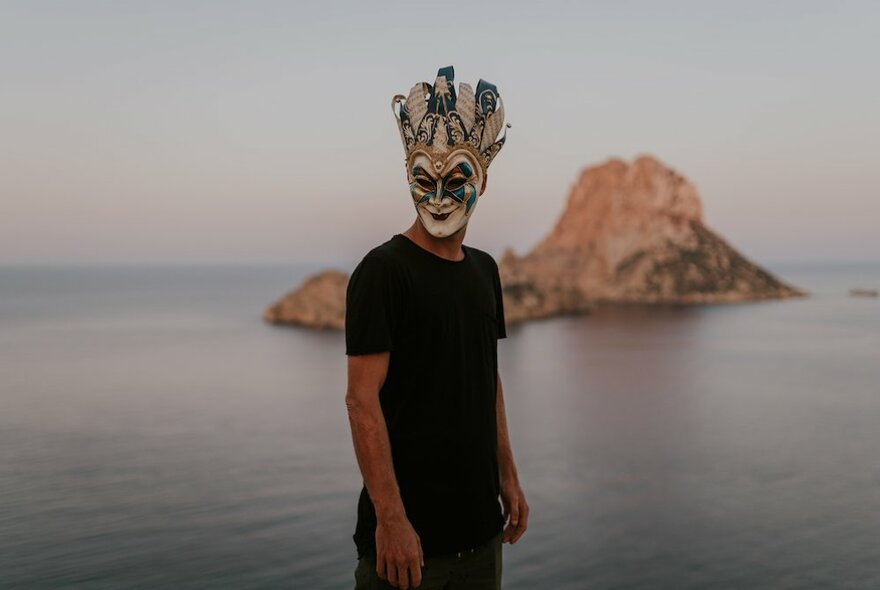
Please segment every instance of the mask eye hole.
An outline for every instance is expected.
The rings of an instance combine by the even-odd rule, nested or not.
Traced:
[[[431,191],[435,189],[435,183],[430,177],[420,174],[415,176],[415,181],[419,187],[427,191]]]
[[[447,190],[451,191],[455,191],[461,188],[465,183],[467,179],[465,177],[458,175],[452,177],[447,181],[445,186]]]

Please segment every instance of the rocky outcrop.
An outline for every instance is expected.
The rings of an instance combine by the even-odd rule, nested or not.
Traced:
[[[871,297],[876,298],[880,296],[880,292],[876,289],[858,288],[854,288],[849,291],[850,296],[857,297]]]
[[[275,324],[290,324],[322,329],[344,329],[345,294],[349,276],[341,271],[328,270],[309,277],[302,285],[265,310],[263,317],[265,321]]]
[[[530,252],[520,257],[508,248],[499,261],[507,323],[556,315],[583,313],[604,302],[686,304],[732,302],[801,296],[803,292],[783,282],[744,257],[704,224],[700,198],[691,182],[650,156],[641,156],[631,164],[617,159],[584,169],[573,186],[565,208],[551,232]],[[346,274],[330,270],[315,276],[267,310],[264,317],[271,323],[288,323],[321,328],[344,328]]]
[[[532,268],[525,260],[517,258],[513,251],[507,248],[499,262],[499,269],[502,285],[506,323],[510,324],[528,320],[567,314],[585,314],[594,308],[595,302],[574,284],[568,281],[565,275],[549,273],[542,274],[538,268]]]
[[[520,308],[529,299],[543,295],[539,315],[575,312],[593,302],[660,303],[716,303],[799,296],[803,292],[784,283],[747,259],[705,225],[700,200],[693,185],[680,175],[651,157],[642,156],[630,164],[618,159],[584,169],[572,189],[565,209],[551,232],[529,253],[519,258],[510,250],[501,258],[500,269],[505,291],[516,302],[524,292]]]

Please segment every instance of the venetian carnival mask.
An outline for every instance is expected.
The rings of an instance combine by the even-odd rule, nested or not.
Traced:
[[[391,100],[406,155],[407,176],[414,205],[422,224],[429,233],[438,238],[448,237],[466,225],[472,215],[483,187],[488,167],[505,142],[506,136],[496,139],[504,124],[504,109],[496,87],[481,79],[475,93],[468,84],[460,83],[458,93],[454,87],[454,69],[450,66],[439,70],[434,86],[424,82],[414,85],[408,97],[397,95]]]

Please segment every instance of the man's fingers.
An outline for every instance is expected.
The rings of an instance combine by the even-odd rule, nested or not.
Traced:
[[[502,542],[511,543],[516,525],[514,518],[515,514],[517,514],[516,503],[515,500],[511,502],[504,502],[505,512],[504,516],[506,525],[503,531]]]
[[[407,590],[418,587],[421,582],[421,568],[415,559],[411,559],[409,564],[400,566],[397,570],[398,574],[396,586],[402,590]]]
[[[527,528],[529,509],[527,505],[523,503],[522,513],[518,524],[515,529],[511,544],[516,543],[522,535],[523,535]]]
[[[513,522],[512,517],[507,523],[503,530],[502,538],[502,542],[506,542],[508,543],[512,542],[518,527],[518,525]]]
[[[525,531],[527,527],[529,509],[523,497],[516,497],[510,504],[510,514],[507,520],[507,524],[503,531],[502,538],[502,542],[506,542],[511,544],[516,543]]]
[[[523,529],[527,526],[529,511],[528,507],[524,500],[521,500],[519,513],[518,524]]]
[[[510,525],[517,526],[519,522],[520,512],[519,500],[515,500],[512,504],[510,512]]]
[[[424,561],[424,556],[420,541],[418,543],[419,564],[423,568],[425,564]]]
[[[397,587],[401,590],[409,590],[410,586],[409,582],[410,578],[409,577],[407,565],[403,565],[398,568],[398,576]]]
[[[377,570],[379,577],[387,581],[389,584],[402,590],[408,590],[419,586],[422,578],[419,557],[415,556],[407,562],[402,561],[399,565],[392,560],[388,560],[383,572],[381,566]]]
[[[383,580],[387,580],[386,567],[386,561],[384,556],[378,556],[376,563],[376,571],[379,578]]]
[[[393,586],[398,586],[398,571],[396,565],[392,562],[389,561],[387,565],[387,582]]]
[[[421,567],[419,563],[412,563],[409,570],[409,579],[411,583],[411,588],[416,588],[420,585],[421,581]]]

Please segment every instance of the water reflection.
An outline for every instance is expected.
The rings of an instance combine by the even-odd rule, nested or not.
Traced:
[[[849,361],[830,357],[822,340],[794,341],[792,335],[810,331],[776,314],[806,310],[770,304],[651,310],[634,307],[609,308],[587,317],[554,320],[518,327],[514,338],[503,344],[502,368],[510,407],[517,408],[511,428],[534,512],[529,548],[512,548],[508,569],[518,588],[537,587],[551,570],[556,588],[605,587],[786,587],[793,580],[835,580],[834,563],[865,563],[875,554],[864,523],[831,510],[831,502],[841,507],[840,494],[878,508],[878,497],[867,498],[863,477],[854,474],[852,465],[876,465],[860,430],[856,445],[840,439],[854,433],[846,427],[817,432],[821,424],[830,425],[818,409],[832,406],[854,426],[867,429],[880,410],[876,401],[837,392],[832,405],[822,384],[851,382],[851,392],[869,384],[864,353]],[[820,539],[844,530],[861,537],[858,546],[828,548]],[[803,367],[803,354],[825,350],[824,363]],[[859,576],[875,576],[862,565]],[[864,578],[850,579],[860,588]]]

